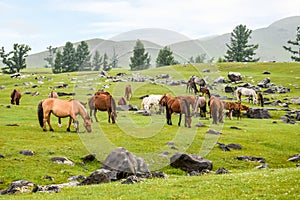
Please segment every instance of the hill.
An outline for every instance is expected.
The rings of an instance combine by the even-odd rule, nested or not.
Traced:
[[[132,56],[132,52],[136,39],[141,39],[146,49],[151,55],[151,63],[154,67],[158,52],[163,46],[168,45],[174,53],[177,60],[183,63],[187,61],[191,56],[195,56],[205,52],[209,58],[214,57],[216,61],[219,57],[223,57],[227,49],[225,44],[230,42],[230,32],[219,36],[214,36],[192,40],[180,34],[170,30],[154,29],[142,29],[123,33],[109,40],[97,39],[86,40],[90,48],[92,53],[96,50],[98,50],[102,56],[106,52],[110,58],[111,57],[114,49],[119,57],[119,63],[120,67],[127,68],[129,65],[129,57]],[[296,27],[299,26],[300,16],[293,16],[276,21],[267,27],[259,29],[253,30],[252,35],[251,44],[259,44],[256,57],[260,57],[260,61],[276,61],[281,62],[286,61],[290,61],[290,54],[281,47],[287,44],[287,41],[296,37]],[[44,58],[48,55],[46,51],[35,54],[29,55],[27,59],[28,67],[30,68],[43,67],[45,64]],[[78,43],[73,44],[77,45]]]

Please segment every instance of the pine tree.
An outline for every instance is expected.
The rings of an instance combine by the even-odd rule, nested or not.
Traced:
[[[115,48],[113,48],[113,54],[111,60],[111,64],[110,64],[112,68],[117,68],[118,66],[118,56],[115,51]]]
[[[259,60],[259,58],[255,59],[252,57],[255,55],[254,51],[258,48],[258,44],[254,45],[252,44],[248,45],[248,41],[251,37],[251,35],[252,31],[246,28],[246,25],[238,25],[233,31],[231,34],[230,45],[226,44],[226,45],[228,49],[226,53],[225,57],[228,61],[243,62],[255,62]]]
[[[63,49],[62,55],[63,59],[63,71],[61,72],[69,72],[78,71],[79,67],[76,61],[76,51],[72,43],[71,42],[67,42]]]
[[[103,69],[104,71],[108,71],[111,70],[111,67],[108,63],[108,57],[106,53],[105,53],[103,57]]]
[[[77,46],[76,53],[76,58],[75,56],[76,62],[76,66],[78,66],[78,70],[82,71],[86,71],[91,70],[90,55],[89,47],[87,43],[88,42],[83,41]]]
[[[297,27],[296,39],[295,41],[289,40],[287,43],[296,47],[297,48],[298,48],[297,50],[293,50],[292,47],[283,46],[283,48],[293,54],[291,57],[291,59],[297,62],[299,62],[300,60],[300,26]]]
[[[169,47],[165,46],[162,50],[161,48],[160,50],[157,57],[156,62],[156,66],[158,67],[163,66],[167,66],[172,65],[176,63],[174,59],[173,53]]]
[[[64,72],[63,70],[64,66],[63,61],[63,56],[60,50],[58,50],[56,54],[56,57],[54,63],[54,67],[52,69],[53,73],[60,73]]]
[[[139,40],[137,40],[135,46],[134,45],[133,55],[134,56],[130,57],[130,62],[131,60],[130,66],[131,70],[141,70],[149,68],[150,64],[151,57],[150,57],[148,53],[145,52],[145,49],[143,43]]]
[[[100,56],[100,54],[98,50],[96,50],[94,55],[92,59],[92,66],[94,67],[93,70],[95,71],[99,71],[101,69],[102,61],[102,56]]]
[[[49,53],[48,57],[44,58],[44,60],[48,63],[44,66],[47,68],[54,68],[55,55],[57,50],[57,48],[52,48],[52,46],[51,46],[47,47],[47,48],[49,52]]]

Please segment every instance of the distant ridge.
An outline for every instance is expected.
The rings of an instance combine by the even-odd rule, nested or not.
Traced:
[[[132,55],[132,51],[136,41],[136,39],[141,39],[146,49],[151,56],[151,64],[155,66],[155,60],[160,49],[167,45],[169,46],[175,55],[176,59],[181,62],[185,62],[192,56],[194,57],[202,53],[206,53],[209,59],[214,58],[215,62],[219,57],[223,57],[227,49],[225,44],[230,42],[230,33],[226,33],[218,36],[210,36],[198,39],[191,39],[181,34],[174,31],[161,29],[150,28],[148,29],[140,29],[126,32],[113,37],[109,40],[105,40],[97,38],[88,40],[86,40],[92,53],[98,50],[102,56],[105,52],[111,57],[114,49],[119,57],[119,67],[129,67],[129,59]],[[261,61],[276,61],[281,62],[290,61],[290,54],[281,47],[287,44],[287,41],[296,38],[296,29],[300,24],[300,16],[293,16],[275,21],[267,27],[254,30],[252,30],[252,38],[250,41],[251,44],[260,44],[255,57],[259,57]],[[44,67],[46,63],[43,59],[47,56],[48,52],[46,51],[29,55],[27,59],[27,64],[28,68]],[[77,45],[79,42],[73,44]]]

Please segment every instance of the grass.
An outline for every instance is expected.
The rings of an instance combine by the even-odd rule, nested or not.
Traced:
[[[5,196],[0,196],[0,198],[21,199],[173,199],[205,199],[209,198],[218,199],[294,199],[299,198],[299,168],[295,167],[296,163],[286,161],[291,156],[300,152],[299,141],[300,136],[298,124],[292,125],[281,122],[279,118],[284,115],[286,111],[270,111],[272,118],[263,120],[244,118],[240,121],[226,119],[223,126],[214,127],[222,132],[221,136],[212,136],[205,133],[211,126],[211,120],[206,120],[194,117],[191,129],[175,125],[171,126],[166,125],[164,115],[155,115],[148,117],[137,115],[132,112],[119,111],[116,124],[107,124],[107,114],[103,112],[98,112],[99,123],[93,123],[93,132],[76,134],[73,127],[71,134],[66,132],[67,119],[63,119],[63,127],[58,127],[56,118],[52,116],[51,121],[56,132],[43,132],[37,121],[37,105],[39,101],[46,98],[52,87],[64,83],[69,84],[68,88],[56,90],[66,92],[76,92],[76,99],[86,101],[89,94],[93,94],[95,90],[100,89],[103,85],[110,84],[108,90],[116,99],[123,95],[126,82],[107,82],[95,72],[84,72],[52,75],[48,69],[26,69],[22,74],[29,76],[22,79],[12,79],[7,75],[0,75],[0,85],[6,86],[0,92],[0,153],[5,157],[0,159],[0,190],[7,188],[12,181],[22,179],[28,180],[39,185],[67,182],[68,177],[76,175],[88,175],[95,170],[101,168],[101,163],[110,151],[119,146],[124,147],[136,155],[144,158],[152,171],[162,171],[169,175],[169,179],[148,179],[139,184],[129,185],[123,185],[118,182],[72,188],[64,188],[61,193],[53,194],[33,193]],[[154,77],[160,74],[170,74],[175,80],[187,80],[189,76],[194,74],[206,76],[210,79],[220,76],[226,77],[229,71],[240,72],[245,80],[255,84],[266,77],[270,77],[271,82],[291,89],[291,93],[266,95],[272,99],[289,99],[300,96],[299,84],[300,70],[300,63],[222,63],[217,66],[208,64],[164,67],[136,72],[119,69],[111,71],[109,75],[114,75],[119,72],[126,72],[128,76],[140,74],[147,75]],[[213,172],[223,166],[231,172],[223,175],[208,174],[194,177],[186,176],[185,172],[169,167],[169,160],[161,156],[162,152],[176,153],[165,143],[174,141],[177,151],[200,154],[213,162]],[[140,96],[151,93],[157,94],[170,93],[174,95],[185,94],[185,87],[179,86],[167,86],[163,84],[132,82],[133,97],[130,104],[140,106],[141,101]],[[10,101],[9,96],[14,87],[24,92],[39,92],[38,96],[23,94],[20,106],[12,105],[8,108]],[[236,160],[236,156],[249,156],[264,157],[270,168],[263,170],[256,170],[259,163]],[[222,143],[237,143],[242,145],[242,150],[223,151],[215,144],[216,140]],[[75,162],[74,166],[60,165],[50,162],[50,158],[56,156],[64,156]],[[81,158],[90,153],[96,153],[98,160],[82,165]],[[28,149],[35,151],[35,156],[26,156],[19,154],[19,151]],[[194,126],[199,120],[207,126],[199,128]],[[233,97],[220,89],[212,92]],[[44,174],[54,177],[54,182],[44,178]],[[291,109],[300,109],[299,105],[290,104]],[[173,115],[173,124],[177,124],[178,116]],[[201,73],[205,69],[211,69],[211,73]],[[271,75],[263,75],[262,71],[270,71]],[[229,128],[237,125],[241,130]],[[18,124],[18,126],[7,126],[7,124]],[[80,131],[84,129],[81,124]],[[37,88],[31,87],[38,84]]]

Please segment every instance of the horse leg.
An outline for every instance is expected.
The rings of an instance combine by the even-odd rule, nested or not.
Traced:
[[[16,101],[16,105],[19,105],[19,98],[17,98]]]
[[[108,123],[110,123],[111,113],[112,112],[108,110]]]
[[[182,114],[180,113],[179,117],[178,126],[180,126],[181,122],[181,120]]]
[[[66,131],[69,132],[70,132],[70,128],[72,120],[72,118],[70,116],[68,126]]]
[[[94,112],[94,117],[96,121],[97,122],[98,122],[97,115],[96,117],[97,109],[95,107]]]
[[[58,117],[58,126],[61,127],[62,127],[61,119],[62,118]]]

